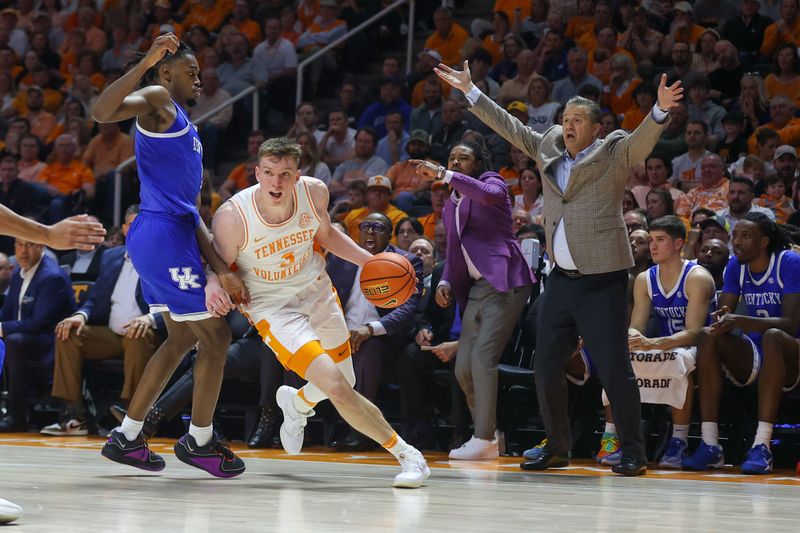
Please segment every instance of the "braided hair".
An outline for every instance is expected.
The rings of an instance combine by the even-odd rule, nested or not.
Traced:
[[[756,212],[750,212],[741,219],[746,220],[753,223],[758,226],[763,235],[770,239],[767,250],[770,255],[778,253],[784,250],[790,249],[791,245],[791,241],[787,234],[783,231],[779,225],[764,214]]]
[[[462,146],[468,148],[474,155],[476,162],[476,167],[474,171],[475,175],[474,177],[478,177],[487,171],[492,170],[491,165],[491,154],[487,148],[475,142],[462,140],[455,143],[451,149],[451,150],[457,146]]]
[[[194,50],[181,40],[177,49],[174,53],[167,52],[154,66],[147,70],[145,74],[142,78],[140,86],[143,87],[156,84],[158,81],[159,70],[162,65],[170,63],[182,57],[194,55]],[[126,65],[125,70],[128,70],[138,63],[148,54],[144,52],[137,52],[131,61]]]

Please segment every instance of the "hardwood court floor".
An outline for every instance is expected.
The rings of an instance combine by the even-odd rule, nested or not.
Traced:
[[[289,532],[442,532],[465,533],[630,531],[699,532],[722,531],[800,531],[800,478],[787,471],[764,477],[741,476],[736,469],[702,475],[651,470],[646,477],[631,479],[617,477],[584,461],[569,468],[540,474],[519,471],[517,458],[502,458],[493,464],[448,463],[445,454],[429,454],[433,473],[425,488],[417,490],[391,489],[391,480],[398,470],[392,457],[382,452],[348,455],[313,449],[291,458],[279,450],[247,450],[239,443],[233,447],[247,462],[247,473],[234,480],[217,480],[179,462],[172,454],[170,440],[154,439],[152,449],[165,455],[167,467],[161,474],[149,474],[107,461],[98,454],[103,441],[97,438],[46,438],[33,434],[13,434],[0,437],[0,496],[20,504],[26,513],[16,526],[7,526],[9,532],[83,532],[103,530],[122,533],[274,531]]]

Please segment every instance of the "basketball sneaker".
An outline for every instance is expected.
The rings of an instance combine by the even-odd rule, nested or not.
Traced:
[[[449,459],[454,460],[466,460],[477,461],[498,459],[499,455],[498,439],[488,440],[478,438],[474,436],[460,447],[449,451]]]
[[[533,460],[537,458],[542,452],[546,446],[549,439],[545,438],[537,445],[530,449],[525,450],[522,455],[526,459]]]
[[[165,462],[162,457],[150,451],[147,442],[143,437],[141,433],[133,441],[129,441],[120,429],[113,429],[101,453],[103,456],[113,461],[145,470],[154,472],[163,470],[165,467]]]
[[[174,451],[177,458],[187,464],[203,470],[216,477],[223,478],[231,478],[242,474],[245,470],[245,463],[231,451],[229,446],[218,438],[216,432],[210,441],[205,446],[198,446],[193,436],[186,434],[174,444]]]
[[[724,467],[724,454],[723,449],[719,446],[709,445],[702,441],[693,454],[683,459],[682,464],[683,469],[695,471],[704,471],[712,468],[716,469]]]
[[[601,445],[596,457],[596,461],[602,465],[611,466],[618,465],[622,458],[622,454],[620,448],[618,436],[616,434],[608,433],[604,433],[601,439]]]
[[[23,511],[21,507],[7,500],[0,498],[0,525],[8,524],[21,518]]]
[[[302,449],[304,436],[304,429],[307,423],[307,419],[315,414],[313,410],[304,413],[299,411],[294,404],[294,398],[297,394],[298,390],[292,387],[286,386],[281,386],[276,393],[276,400],[284,415],[284,420],[280,428],[280,437],[281,443],[284,449],[289,455],[298,455]]]
[[[675,437],[672,437],[669,442],[668,447],[658,464],[659,468],[674,469],[681,469],[683,461],[688,455],[688,445],[686,441]]]
[[[88,435],[88,425],[85,418],[80,419],[73,417],[66,417],[56,423],[46,426],[40,430],[40,434],[52,436],[84,436]]]
[[[397,454],[397,458],[400,463],[402,470],[394,479],[393,486],[397,488],[419,488],[430,475],[430,470],[422,454],[414,448],[411,448],[407,451]]]
[[[773,457],[771,451],[764,443],[753,446],[748,452],[745,460],[741,465],[741,473],[758,475],[769,474],[773,472]]]

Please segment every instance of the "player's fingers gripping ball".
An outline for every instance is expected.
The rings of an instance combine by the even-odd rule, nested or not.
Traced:
[[[377,307],[386,308],[393,308],[402,305],[416,292],[416,274],[410,261],[402,255],[391,252],[384,252],[375,255],[364,265],[359,279],[361,289],[368,301]]]

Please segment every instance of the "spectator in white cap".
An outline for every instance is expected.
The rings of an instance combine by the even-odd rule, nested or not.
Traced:
[[[347,229],[347,233],[355,240],[359,239],[360,233],[359,225],[369,214],[376,213],[382,213],[390,219],[393,227],[403,218],[408,216],[406,213],[398,209],[390,203],[392,196],[392,188],[391,181],[386,175],[377,175],[369,178],[367,184],[366,203],[366,207],[350,211],[346,216],[343,221]],[[396,244],[396,237],[392,237],[392,243]]]
[[[661,55],[665,57],[669,57],[673,46],[676,42],[681,42],[686,43],[693,47],[699,40],[705,28],[695,23],[693,15],[694,10],[689,2],[683,1],[675,2],[674,9],[674,19],[669,32],[666,36],[662,44]]]

